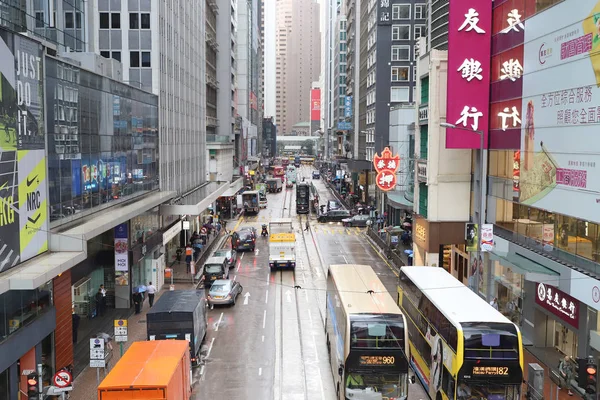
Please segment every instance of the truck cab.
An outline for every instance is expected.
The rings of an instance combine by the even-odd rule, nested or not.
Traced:
[[[296,240],[291,218],[281,218],[279,219],[273,219],[269,224],[269,230],[270,234],[269,239],[269,266],[272,271],[278,268],[284,268],[295,269],[296,263]]]

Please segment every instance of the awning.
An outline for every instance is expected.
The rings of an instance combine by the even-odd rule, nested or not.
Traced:
[[[404,191],[391,191],[387,193],[388,204],[394,208],[404,210],[413,210],[413,201],[407,199],[406,196],[407,193]]]
[[[190,215],[194,216],[199,215],[209,207],[219,197],[229,188],[230,184],[229,182],[211,182],[188,194],[184,197],[178,200],[176,204],[165,204],[160,206],[160,215]]]
[[[243,188],[244,178],[240,177],[230,184],[226,191],[222,194],[221,195],[220,197],[231,197],[236,195],[238,191],[242,189]]]
[[[489,254],[491,259],[499,262],[506,267],[510,268],[523,275],[524,275],[526,280],[534,282],[548,283],[556,285],[556,277],[560,274],[536,262],[517,253],[491,252]]]

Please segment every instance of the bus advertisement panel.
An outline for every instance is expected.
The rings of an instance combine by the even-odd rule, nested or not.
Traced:
[[[366,265],[344,265],[330,265],[327,280],[326,307],[326,321],[327,345],[335,385],[338,389],[338,400],[347,399],[406,399],[408,394],[408,353],[406,323],[404,316],[371,267]]]
[[[410,352],[410,361],[423,385],[433,400],[473,398],[511,400],[519,400],[523,378],[523,351],[521,334],[517,326],[493,307],[442,268],[432,267],[411,266],[401,268],[398,289],[398,302],[407,322]]]
[[[296,209],[298,214],[309,214],[309,203],[310,187],[307,182],[298,182],[296,189]]]

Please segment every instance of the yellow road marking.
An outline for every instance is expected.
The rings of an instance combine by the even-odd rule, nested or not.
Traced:
[[[239,226],[242,222],[244,220],[244,216],[242,216],[238,221],[233,230],[233,231],[237,231],[237,230]]]
[[[375,252],[375,253],[379,255],[379,256],[393,273],[397,276],[395,277],[399,277],[399,275],[397,271],[390,265],[386,258],[384,258],[384,257],[367,238],[365,238],[369,244]]]

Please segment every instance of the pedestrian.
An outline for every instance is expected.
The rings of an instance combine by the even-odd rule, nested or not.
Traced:
[[[103,339],[105,343],[105,347],[109,349],[109,350],[113,350],[112,339],[112,338],[109,334],[104,332],[101,332],[97,334],[97,338],[99,338]]]
[[[499,309],[498,305],[498,301],[497,297],[493,297],[495,298],[489,303],[493,308],[497,310]]]
[[[305,229],[303,230],[308,231],[309,229],[309,221],[307,220],[305,224]]]
[[[155,294],[157,289],[156,288],[152,283],[150,281],[147,287],[147,291],[149,300],[149,306],[151,307],[153,306]]]
[[[191,269],[192,253],[193,251],[190,243],[186,247],[185,251],[186,259],[187,273],[190,273]]]
[[[227,224],[227,220],[223,220],[222,223],[222,228],[224,229],[225,233],[228,233],[226,226]]]
[[[102,292],[101,289],[98,289],[98,293],[97,291],[95,298],[96,302],[96,316],[103,316],[104,312],[103,305],[104,305]]]
[[[573,377],[574,369],[573,363],[571,362],[571,358],[567,355],[560,361],[559,366],[559,371],[565,383],[565,385],[561,388],[567,388],[569,397],[574,395],[571,389],[571,381]]]
[[[134,302],[135,310],[135,314],[139,314],[141,312],[141,308],[143,299],[141,293],[139,292],[135,292],[132,297]]]
[[[101,284],[99,288],[102,294],[101,302],[102,304],[102,315],[104,315],[104,312],[106,308],[106,290],[103,284]]]

